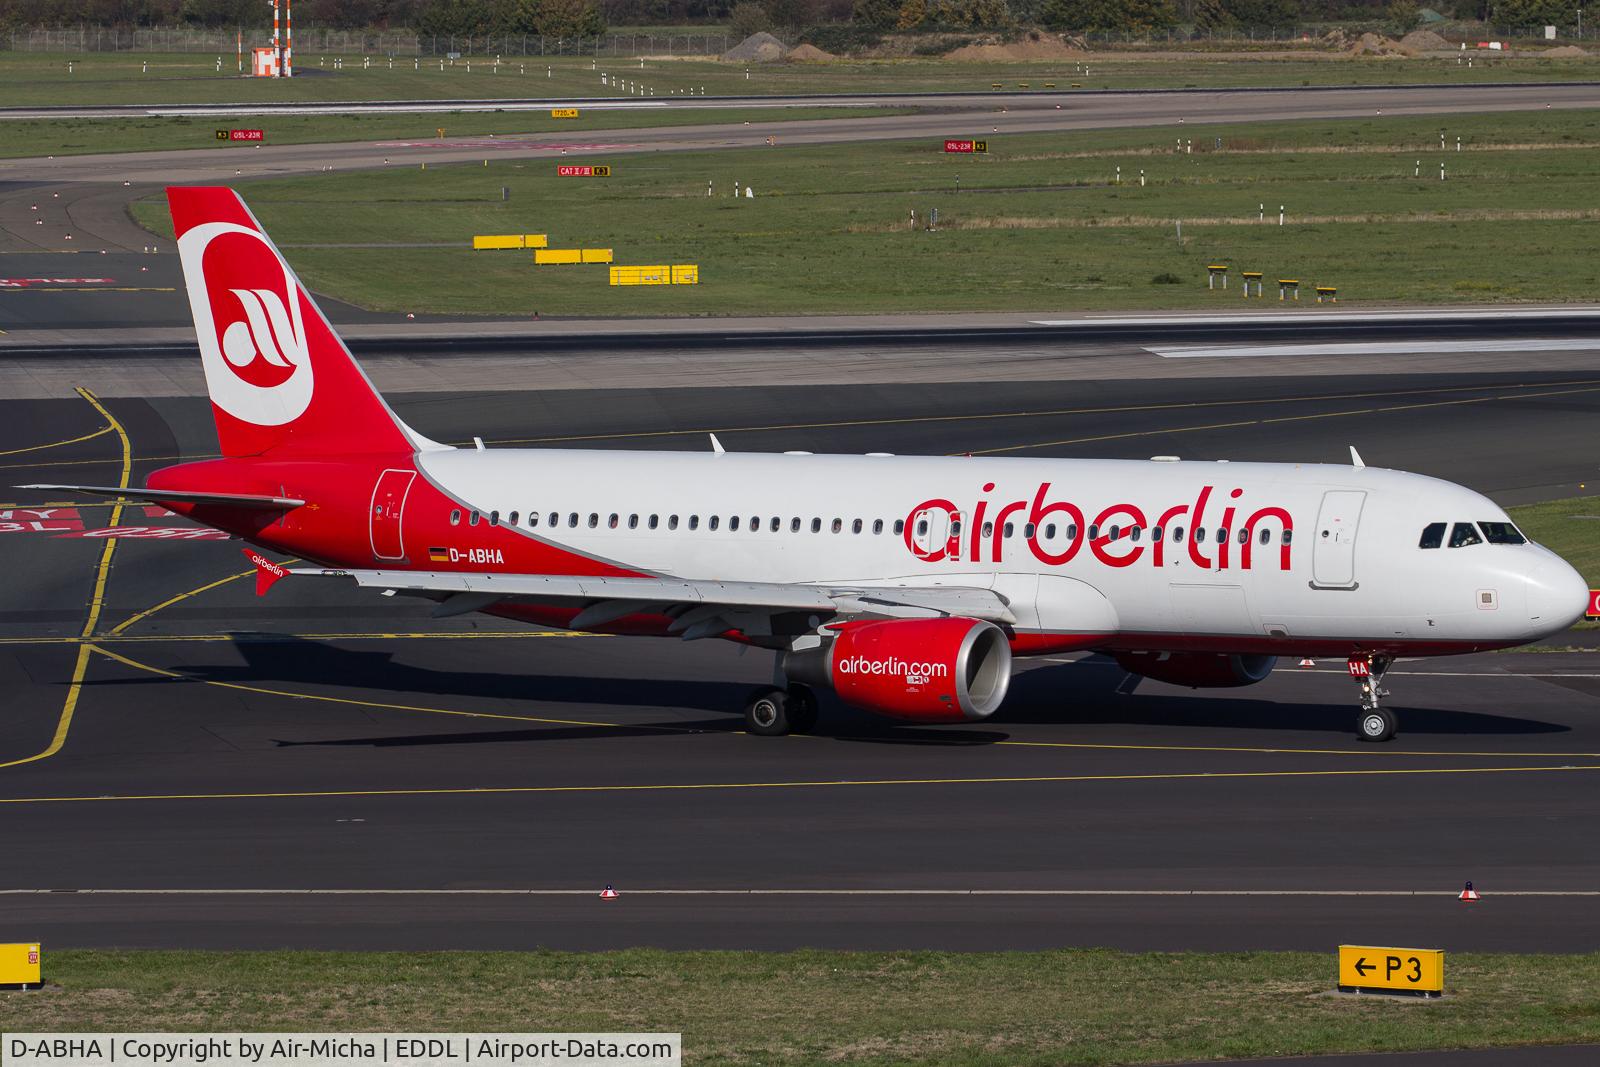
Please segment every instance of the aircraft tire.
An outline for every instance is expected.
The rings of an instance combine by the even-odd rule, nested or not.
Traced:
[[[1377,743],[1386,742],[1392,739],[1397,731],[1397,722],[1393,713],[1383,708],[1363,709],[1358,718],[1358,734],[1362,741]]]
[[[788,690],[789,704],[789,716],[792,732],[801,734],[810,733],[816,726],[819,710],[815,693],[810,687],[797,683],[790,686]]]
[[[772,687],[767,687],[754,691],[745,706],[744,715],[747,732],[759,736],[782,736],[790,733],[792,728],[791,711],[791,698],[785,690]]]

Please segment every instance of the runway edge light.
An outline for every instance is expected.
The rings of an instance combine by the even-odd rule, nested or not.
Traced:
[[[27,989],[42,987],[42,959],[41,946],[37,943],[0,944],[0,988]]]
[[[618,898],[618,894],[610,884],[607,884],[605,888],[599,896],[603,900],[614,900]]]
[[[1458,900],[1465,903],[1471,903],[1479,901],[1480,897],[1473,887],[1473,883],[1470,880],[1465,883],[1465,887],[1458,896]]]

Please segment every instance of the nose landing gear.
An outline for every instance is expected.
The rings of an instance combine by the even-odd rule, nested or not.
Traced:
[[[1356,654],[1350,656],[1347,662],[1349,673],[1360,685],[1360,711],[1358,719],[1358,736],[1366,742],[1385,742],[1391,740],[1397,732],[1397,721],[1393,713],[1380,705],[1380,698],[1389,696],[1389,692],[1381,687],[1382,678],[1393,663],[1393,656],[1379,654]]]

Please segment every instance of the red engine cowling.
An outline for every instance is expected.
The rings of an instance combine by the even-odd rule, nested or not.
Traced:
[[[789,653],[784,660],[784,671],[791,680],[832,688],[845,703],[892,718],[928,723],[984,720],[1000,706],[1009,687],[1012,654],[1005,633],[991,622],[960,618],[879,620],[845,624],[830,643],[818,649]]]
[[[1127,652],[1115,655],[1116,662],[1127,672],[1163,682],[1197,688],[1241,687],[1258,683],[1270,674],[1276,662],[1276,656],[1257,654]]]

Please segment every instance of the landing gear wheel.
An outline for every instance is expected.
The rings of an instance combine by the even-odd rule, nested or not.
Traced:
[[[791,731],[795,733],[810,733],[815,727],[819,714],[818,702],[814,692],[810,687],[797,683],[790,686],[787,692],[789,700],[788,709]]]
[[[788,734],[793,727],[791,698],[785,690],[770,687],[756,690],[746,703],[744,714],[747,732],[759,736],[780,736]]]
[[[1363,741],[1372,742],[1386,742],[1393,738],[1397,730],[1397,723],[1394,714],[1385,708],[1368,708],[1361,712],[1358,721],[1358,734]]]

